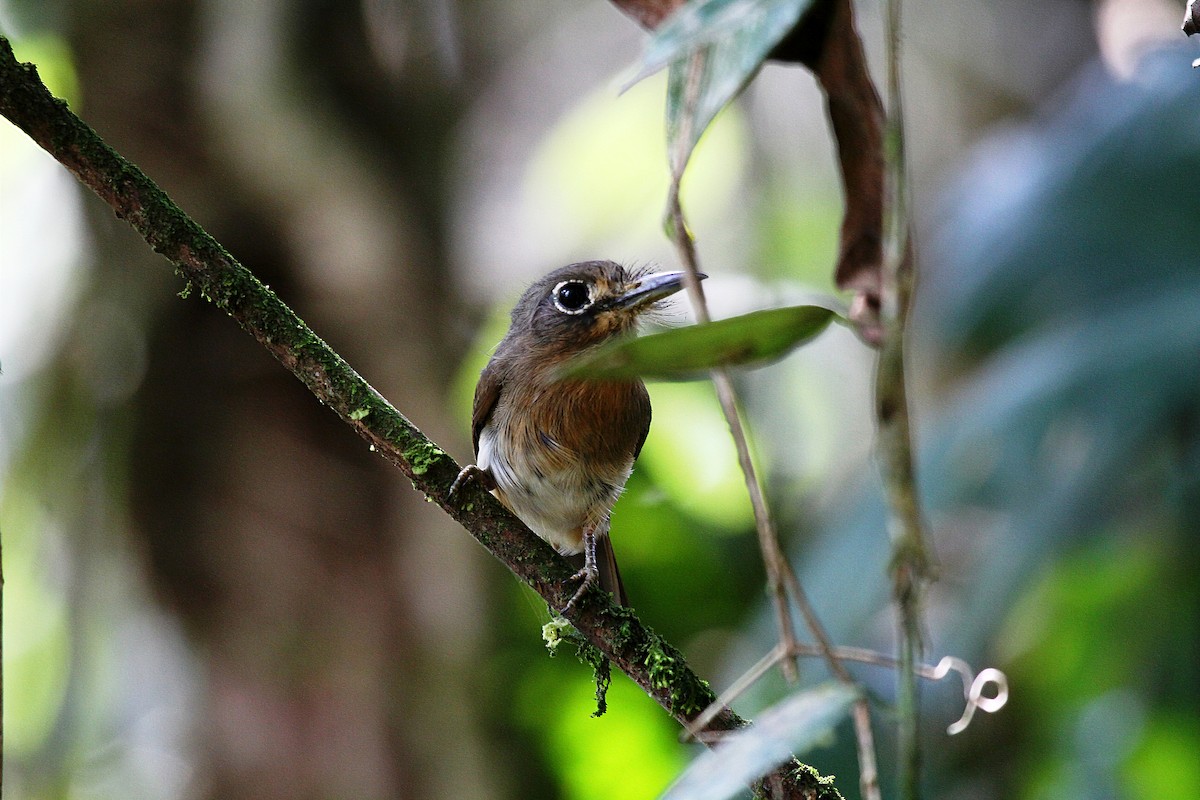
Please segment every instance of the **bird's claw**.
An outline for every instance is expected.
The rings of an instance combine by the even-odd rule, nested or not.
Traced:
[[[474,464],[469,464],[462,468],[451,485],[447,493],[447,500],[452,501],[456,494],[467,481],[472,478],[477,479],[490,491],[494,488],[494,482],[489,473],[483,469]]]
[[[572,611],[576,603],[591,587],[599,582],[599,572],[595,563],[585,563],[584,567],[570,577],[569,581],[580,580],[580,584],[569,601],[563,608],[560,614],[564,616]]]

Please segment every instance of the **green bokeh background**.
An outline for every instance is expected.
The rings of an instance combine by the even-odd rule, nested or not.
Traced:
[[[0,205],[0,304],[0,507],[4,565],[5,791],[18,798],[328,797],[645,798],[658,795],[696,754],[666,715],[622,676],[615,676],[605,716],[595,719],[590,671],[564,652],[550,659],[539,638],[547,609],[331,421],[308,421],[309,399],[293,380],[250,404],[279,422],[280,439],[243,430],[248,449],[283,454],[294,469],[271,479],[216,446],[231,434],[202,413],[156,431],[167,458],[154,461],[146,422],[182,400],[160,388],[171,369],[217,376],[188,395],[197,408],[246,409],[228,392],[280,372],[264,353],[216,333],[233,325],[197,300],[181,301],[170,273],[8,123],[0,124],[0,188],[21,203]],[[1197,114],[1187,49],[1148,58],[1124,82],[1101,76],[1105,28],[1079,40],[1075,3],[913,7],[906,57],[921,279],[912,335],[919,466],[941,572],[927,606],[930,661],[948,653],[1009,673],[1011,703],[952,739],[943,732],[962,710],[954,685],[924,689],[929,797],[1193,798],[1200,795],[1196,539],[1200,478],[1194,230]],[[522,287],[554,265],[593,256],[673,266],[660,224],[667,184],[660,77],[617,92],[643,40],[611,7],[515,9],[488,3],[268,4],[285,59],[228,4],[163,3],[153,14],[133,3],[0,3],[0,28],[62,98],[158,180],[420,426],[465,461],[471,389]],[[654,427],[612,525],[632,605],[720,689],[770,649],[772,626],[748,503],[718,405],[706,383],[653,384]],[[780,364],[736,375],[779,529],[816,607],[840,643],[891,649],[882,504],[872,457],[871,352],[837,325]],[[806,72],[771,66],[701,141],[683,188],[717,317],[829,295],[841,205],[820,97]],[[174,495],[157,511],[146,471],[183,484],[193,463],[251,495],[256,524]],[[270,539],[257,532],[310,496],[371,498],[361,528],[350,511]],[[807,758],[857,796],[852,738],[845,724]],[[872,667],[855,670],[875,696],[885,791],[891,782],[891,676]],[[149,74],[110,76],[104,62],[166,44],[170,56]],[[278,109],[292,108],[314,137],[270,150]],[[750,717],[790,692],[773,674],[737,704]],[[329,588],[343,561],[383,573],[378,584]],[[302,602],[238,607],[241,580]],[[368,235],[378,210],[400,232],[386,248]],[[398,274],[429,291],[413,306],[388,278]],[[271,85],[281,104],[227,105]],[[253,64],[245,83],[222,81],[222,63]],[[867,42],[879,36],[877,9],[860,7]],[[380,641],[385,668],[356,657]],[[196,530],[228,533],[179,551]],[[804,665],[804,686],[827,677],[817,663]]]

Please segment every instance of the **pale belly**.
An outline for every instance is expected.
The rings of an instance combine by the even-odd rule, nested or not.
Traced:
[[[600,535],[607,533],[608,517],[632,469],[632,461],[618,469],[608,470],[602,475],[574,467],[575,459],[562,459],[561,452],[552,457],[547,450],[525,449],[525,457],[497,458],[498,451],[511,453],[512,449],[499,444],[496,429],[489,425],[480,432],[477,466],[489,472],[496,484],[495,496],[533,531],[566,556],[583,552],[583,530],[590,526]]]

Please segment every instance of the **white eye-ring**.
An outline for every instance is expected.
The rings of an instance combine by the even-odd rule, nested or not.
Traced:
[[[556,307],[560,312],[571,315],[578,315],[587,310],[594,303],[593,288],[590,283],[580,280],[567,280],[559,283],[554,287],[551,296]]]

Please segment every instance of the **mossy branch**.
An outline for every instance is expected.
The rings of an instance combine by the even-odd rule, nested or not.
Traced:
[[[461,524],[481,544],[555,608],[563,608],[573,593],[572,567],[475,482],[468,482],[451,501],[448,490],[461,467],[382,397],[289,308],[182,210],[144,173],[113,150],[41,82],[34,65],[18,63],[7,39],[0,35],[0,112],[97,194],[157,252],[169,260],[186,283],[184,293],[196,292],[232,317],[378,453],[410,478],[414,487]],[[568,618],[581,634],[683,725],[715,700],[714,692],[689,668],[679,650],[640,622],[631,610],[613,605],[606,594],[595,589],[577,603]],[[764,779],[772,798],[837,797],[837,791],[792,760]],[[705,728],[711,733],[734,730],[748,723],[727,708]]]

